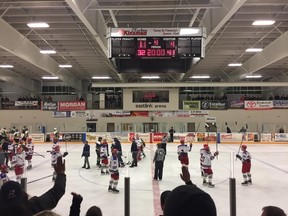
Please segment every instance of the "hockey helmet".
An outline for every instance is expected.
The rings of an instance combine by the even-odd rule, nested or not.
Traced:
[[[16,151],[19,155],[20,154],[24,151],[23,150],[22,146],[19,146],[19,148],[18,146]]]
[[[56,145],[54,148],[55,153],[56,152],[59,152],[60,150],[60,145]]]
[[[208,144],[204,144],[203,147],[205,150],[210,150],[210,148]]]
[[[247,145],[242,145],[241,148],[243,151],[247,149]]]
[[[3,164],[1,165],[0,166],[0,171],[3,173],[8,173],[8,166],[4,164]]]
[[[56,129],[58,128],[54,128],[54,131],[58,130]]]
[[[100,141],[101,142],[103,138],[102,137],[98,137],[98,141]]]
[[[113,150],[112,148],[112,154],[115,155],[118,153],[118,150],[114,148]]]
[[[32,138],[28,138],[27,142],[28,140],[28,143],[30,143],[32,142]]]
[[[182,138],[180,141],[181,144],[184,144],[185,142],[184,138],[183,140]]]

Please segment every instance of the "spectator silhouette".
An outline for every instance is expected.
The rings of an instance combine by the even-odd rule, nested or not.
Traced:
[[[180,174],[181,179],[187,184],[179,186],[172,190],[167,199],[165,203],[164,212],[164,216],[176,216],[174,215],[181,216],[193,215],[210,216],[217,216],[216,206],[214,202],[210,195],[205,192],[197,187],[197,186],[193,184],[190,178],[190,174],[187,167],[182,167],[182,174]]]
[[[165,190],[167,191],[163,191],[160,196],[160,202],[162,211],[164,212],[165,204],[168,197],[168,195],[172,192],[169,190]],[[160,215],[158,216],[162,216],[164,215]]]
[[[262,212],[263,211],[261,215],[262,216],[286,216],[285,212],[280,208],[275,206],[266,206],[262,208]]]
[[[54,185],[52,188],[40,196],[34,196],[28,199],[28,194],[22,190],[21,185],[17,182],[13,181],[9,181],[3,185],[0,191],[0,209],[1,215],[10,216],[30,216],[45,210],[47,210],[55,208],[61,198],[65,193],[66,184],[65,165],[65,161],[66,160],[62,161],[62,157],[59,157],[56,165],[54,168],[57,175]]]

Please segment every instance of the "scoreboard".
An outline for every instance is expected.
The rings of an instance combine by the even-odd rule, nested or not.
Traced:
[[[197,57],[204,58],[205,54],[205,38],[206,36],[205,29],[201,27],[201,28],[144,28],[139,29],[125,28],[109,28],[108,33],[108,57],[120,59],[122,58],[139,59],[176,58],[190,58]]]

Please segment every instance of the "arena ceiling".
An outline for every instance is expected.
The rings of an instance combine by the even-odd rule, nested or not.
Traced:
[[[137,83],[133,86],[145,86],[149,83],[160,83],[166,85],[192,85],[206,82],[206,85],[217,85],[239,83],[246,85],[263,85],[267,83],[285,86],[288,78],[288,0],[146,0],[29,0],[1,0],[0,5],[0,64],[6,64],[13,65],[13,68],[0,68],[0,80],[22,87],[33,86],[36,82],[43,83],[42,76],[58,76],[62,82],[80,91],[84,82],[94,86],[122,86]],[[118,73],[117,69],[107,57],[107,42],[106,33],[108,27],[131,28],[166,28],[205,27],[207,33],[205,51],[205,58],[192,65],[191,69],[184,73],[155,73],[151,74],[127,73]],[[45,22],[49,24],[49,28],[37,29],[26,26],[31,22]],[[255,20],[274,20],[275,24],[268,26],[251,26]],[[154,81],[141,79],[141,75],[158,75],[161,79]],[[189,78],[193,75],[210,75],[209,79],[204,81]],[[53,49],[57,53],[48,55],[39,54],[39,49]],[[92,80],[92,76],[110,76],[111,80]],[[246,52],[246,48],[263,48],[261,52],[254,53]],[[59,68],[58,64],[72,64],[72,68]],[[229,67],[228,63],[242,63],[241,67]],[[246,75],[262,75],[256,79],[246,78]]]

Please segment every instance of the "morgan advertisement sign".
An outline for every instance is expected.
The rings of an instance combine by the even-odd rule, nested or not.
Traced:
[[[86,110],[86,101],[60,101],[62,102],[58,102],[58,111],[69,111],[82,110]]]

